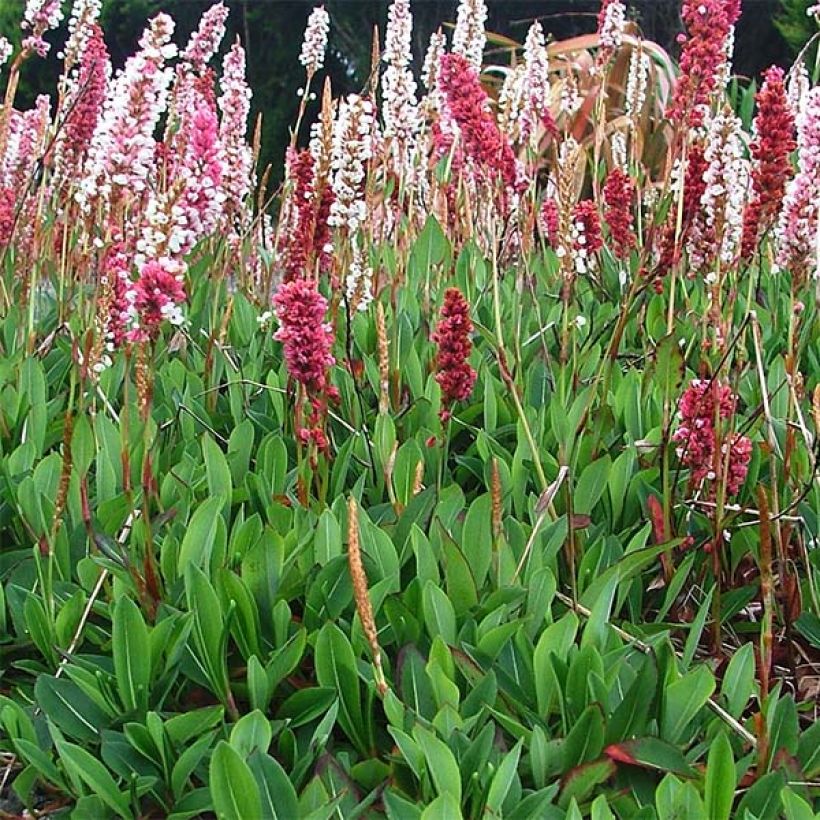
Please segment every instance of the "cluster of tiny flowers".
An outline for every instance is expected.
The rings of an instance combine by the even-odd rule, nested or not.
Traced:
[[[207,10],[203,15],[197,29],[192,35],[186,47],[181,54],[181,58],[199,72],[203,71],[217,51],[225,34],[228,9],[222,2],[218,2]]]
[[[137,315],[134,304],[136,292],[129,275],[129,261],[122,242],[118,240],[109,247],[101,264],[102,282],[110,296],[106,326],[106,340],[109,351],[119,348],[127,340],[129,332],[136,323]]]
[[[705,109],[718,82],[722,67],[726,61],[726,41],[740,14],[740,0],[684,0],[681,13],[687,32],[678,38],[682,45],[680,60],[680,72],[675,88],[673,100],[668,115],[670,119],[684,122],[693,128],[703,122]]]
[[[519,144],[526,139],[525,134],[530,130],[529,124],[524,122],[524,111],[526,91],[525,66],[522,62],[508,70],[505,76],[498,99],[498,125],[501,132],[506,135],[512,144]]]
[[[482,0],[460,0],[457,10],[456,24],[453,35],[453,52],[465,58],[476,71],[480,70],[482,63],[484,49],[486,42],[485,25],[488,14],[486,3]]]
[[[599,216],[593,200],[582,200],[574,206],[572,214],[572,223],[571,233],[573,262],[576,273],[581,274],[587,273],[591,267],[593,255],[600,251],[603,246]]]
[[[69,178],[78,179],[104,105],[111,69],[109,56],[100,27],[94,23],[80,57],[78,77],[71,90],[71,104],[58,140],[55,162],[58,175],[63,173]]]
[[[787,94],[789,103],[792,113],[795,118],[802,112],[805,106],[811,86],[811,81],[806,65],[802,60],[798,60],[793,66],[789,74],[789,78],[787,88]]]
[[[543,29],[539,21],[535,21],[528,31],[524,47],[524,73],[523,86],[525,90],[523,105],[520,140],[524,142],[530,137],[534,138],[539,123],[552,123],[552,114],[550,110],[550,90],[548,54]]]
[[[581,107],[583,100],[578,87],[578,81],[571,67],[568,69],[561,87],[560,106],[563,113],[568,117],[574,117]]]
[[[616,257],[622,259],[628,256],[630,251],[635,245],[636,240],[633,228],[633,204],[635,197],[635,185],[629,176],[619,168],[615,168],[608,175],[603,191],[603,196],[605,205],[604,217],[609,229],[611,239],[613,243],[613,252]]]
[[[2,159],[2,182],[18,193],[25,193],[35,167],[44,150],[51,118],[51,99],[46,95],[38,95],[33,109],[20,113],[12,110],[8,123],[8,135],[5,155]],[[28,201],[32,204],[35,198],[30,197]]]
[[[691,484],[698,485],[705,480],[714,481],[726,467],[726,490],[729,495],[736,495],[741,488],[746,476],[752,448],[749,438],[738,434],[730,434],[717,450],[718,436],[715,426],[716,420],[730,420],[735,413],[736,399],[729,387],[716,381],[693,380],[682,396],[679,405],[680,424],[671,438],[676,445],[676,453],[681,462],[691,470]]]
[[[333,197],[330,187],[326,184],[321,186],[321,192],[317,192],[317,161],[310,150],[290,151],[288,159],[288,178],[293,184],[293,191],[288,204],[291,211],[289,229],[283,233],[283,266],[286,280],[312,277],[313,261],[318,259],[320,270],[327,270],[329,255],[332,249],[327,221]]]
[[[334,359],[331,352],[333,340],[332,326],[325,320],[328,305],[327,301],[312,282],[302,279],[296,279],[282,284],[273,298],[274,310],[280,326],[274,337],[283,344],[285,362],[290,376],[305,387],[309,395],[320,393],[326,389],[328,368],[333,365]]]
[[[345,283],[346,287],[346,296],[351,309],[362,312],[366,311],[373,300],[372,279],[372,270],[369,263],[367,248],[363,244],[356,242],[353,248],[353,257],[351,261]]]
[[[706,188],[705,176],[708,165],[706,160],[702,141],[697,141],[691,146],[686,159],[685,172],[683,163],[677,161],[672,170],[672,188],[677,191],[683,186],[682,216],[679,236],[677,231],[676,214],[671,212],[660,233],[657,244],[657,261],[655,271],[656,280],[655,285],[658,290],[663,289],[658,277],[665,276],[679,260],[681,247],[687,237],[694,222],[699,216],[701,199]]]
[[[324,64],[330,26],[330,18],[328,13],[322,5],[314,8],[309,16],[299,59],[301,64],[305,67],[308,77],[312,77]]]
[[[222,189],[225,195],[225,219],[230,229],[235,229],[235,222],[241,222],[244,212],[244,205],[253,184],[253,153],[246,136],[252,94],[245,77],[245,52],[239,43],[235,43],[224,57],[223,72],[220,82],[221,93],[218,102],[221,118],[219,136],[224,160]]]
[[[700,269],[717,258],[725,265],[732,265],[740,250],[743,227],[743,215],[749,181],[749,162],[746,156],[741,121],[729,109],[712,118],[704,152],[706,168],[703,178],[704,188],[697,217],[693,226],[689,249],[690,260],[696,269]]]
[[[547,197],[543,202],[540,211],[540,225],[542,233],[551,247],[557,249],[559,245],[560,219],[560,215],[558,203],[553,197]]]
[[[166,258],[150,260],[141,267],[139,277],[134,284],[133,304],[139,320],[139,327],[128,334],[131,341],[141,341],[154,338],[158,334],[161,323],[166,320],[175,325],[181,325],[183,318],[180,306],[186,301],[183,277],[178,264]]]
[[[617,131],[611,134],[610,143],[610,148],[612,160],[612,167],[622,169],[627,166],[627,149],[626,136],[622,131]]]
[[[468,302],[457,288],[448,288],[444,295],[444,302],[441,312],[441,319],[434,332],[432,337],[438,348],[436,362],[437,370],[435,378],[442,390],[442,407],[440,414],[442,420],[447,420],[451,414],[451,407],[455,402],[466,400],[472,392],[476,377],[476,372],[470,365],[468,360],[472,349],[471,334],[473,329]]]
[[[286,281],[308,276],[307,266],[311,249],[315,208],[313,184],[314,178],[314,159],[309,149],[290,153],[288,160],[288,177],[294,186],[291,201],[293,209],[291,229],[284,232],[283,264]]]
[[[174,73],[164,64],[176,54],[176,47],[170,43],[174,28],[174,21],[167,14],[159,14],[152,21],[140,39],[140,51],[129,59],[112,84],[90,147],[89,168],[78,195],[81,202],[86,205],[97,195],[105,197],[113,191],[117,193],[129,192],[138,196],[146,189],[155,159],[154,130],[166,106],[168,90]]]
[[[71,69],[85,50],[96,29],[101,10],[102,0],[75,0],[68,22],[68,29],[69,35],[62,53],[67,69]]]
[[[810,273],[817,265],[816,250],[820,228],[820,86],[809,91],[806,103],[797,120],[798,174],[789,183],[777,230],[779,245],[777,263],[783,268],[789,268],[796,273]]]
[[[347,229],[350,234],[354,233],[366,222],[367,216],[364,188],[367,166],[374,153],[374,135],[376,126],[373,103],[368,99],[353,94],[341,101],[333,132],[331,167],[333,171],[332,184],[334,199],[330,209],[329,224],[334,227]]]
[[[734,51],[736,36],[734,25],[730,27],[724,43],[724,55],[716,73],[715,88],[716,92],[725,93],[732,76],[732,71]]]
[[[633,48],[630,56],[625,97],[625,112],[629,118],[635,119],[640,116],[646,101],[649,67],[649,61],[642,48],[643,47]]]
[[[754,137],[750,149],[754,164],[752,170],[752,197],[744,215],[741,257],[748,260],[754,252],[761,234],[771,227],[779,215],[787,185],[793,174],[790,156],[796,145],[794,138],[794,119],[786,94],[783,69],[773,66],[766,71],[763,85],[757,95],[758,111],[754,121]]]
[[[328,371],[335,361],[332,354],[333,334],[331,325],[325,321],[328,304],[325,298],[316,288],[315,284],[302,279],[295,279],[280,286],[273,299],[274,310],[280,326],[274,337],[283,344],[284,359],[289,375],[303,387],[311,408],[306,427],[303,423],[301,405],[297,405],[296,433],[301,443],[306,445],[312,440],[320,451],[326,451],[329,445],[323,429],[323,417],[328,399],[336,399],[339,392],[329,383]]]
[[[22,41],[23,50],[30,50],[36,52],[40,57],[45,57],[50,49],[50,45],[42,37],[48,31],[57,28],[63,19],[62,4],[61,0],[28,0],[25,7],[22,28],[24,32],[30,32]]]
[[[616,51],[622,45],[626,23],[626,8],[622,0],[602,0],[601,8],[598,17],[598,32],[600,44],[606,52]]]
[[[0,36],[0,69],[8,61],[13,51],[13,47],[10,41],[5,36]]]
[[[216,228],[225,200],[222,182],[225,171],[225,164],[218,136],[218,125],[216,113],[209,101],[200,96],[196,107],[183,118],[181,131],[185,136],[185,150],[181,164],[175,171],[178,178],[184,181],[184,190],[180,203],[184,212],[184,218],[188,233],[188,246],[181,249],[184,254],[197,241]]]
[[[425,54],[422,71],[422,81],[428,92],[435,92],[437,85],[437,80],[439,64],[446,47],[446,36],[440,29],[431,35],[427,50]]]
[[[439,78],[439,84],[447,103],[448,114],[457,125],[461,136],[464,152],[477,166],[486,180],[491,180],[499,175],[507,187],[516,188],[520,176],[515,156],[509,143],[500,132],[495,119],[488,109],[488,99],[475,71],[464,57],[456,53],[442,56]]]
[[[815,16],[820,17],[820,3],[812,5],[806,10],[807,16]]]
[[[381,79],[382,105],[385,138],[395,139],[394,152],[398,154],[398,162],[409,174],[412,149],[420,124],[415,80],[410,65],[412,58],[411,50],[412,22],[409,0],[394,0],[389,9],[383,57],[387,65]]]
[[[8,186],[0,186],[0,248],[5,248],[10,242],[14,231],[15,215],[15,190]]]

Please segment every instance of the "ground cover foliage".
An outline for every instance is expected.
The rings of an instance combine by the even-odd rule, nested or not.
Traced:
[[[747,85],[731,77],[732,30],[742,8],[737,0],[684,1],[680,66],[636,29],[619,0],[604,2],[595,34],[553,43],[536,22],[523,45],[486,32],[481,0],[460,2],[454,30],[437,32],[419,75],[410,66],[411,6],[394,0],[385,36],[375,39],[372,78],[362,94],[336,99],[321,77],[329,18],[317,8],[304,38],[302,99],[321,98],[318,123],[295,122],[283,188],[271,199],[256,168],[241,43],[222,44],[226,9],[214,5],[187,46],[173,47],[173,19],[161,14],[149,22],[137,53],[112,75],[93,0],[74,4],[59,89],[25,113],[13,108],[19,73],[47,50],[61,19],[59,2],[30,0],[20,50],[0,49],[6,100],[0,113],[0,756],[0,809],[15,816],[289,818],[812,818],[820,807],[818,515],[820,108],[817,67],[802,60]]]

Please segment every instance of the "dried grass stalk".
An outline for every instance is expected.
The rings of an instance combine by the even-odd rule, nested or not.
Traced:
[[[389,410],[389,348],[383,304],[378,302],[376,308],[377,347],[379,371],[379,414],[386,414]]]
[[[494,456],[491,462],[491,498],[492,530],[493,540],[497,543],[501,535],[502,531],[503,508],[502,503],[502,491],[498,463],[498,459]]]
[[[370,646],[376,674],[376,685],[379,692],[382,696],[387,693],[388,686],[385,679],[381,659],[381,651],[378,639],[378,634],[368,592],[368,581],[363,565],[360,548],[358,518],[358,506],[355,498],[351,496],[348,503],[348,555],[349,567],[357,610],[366,637]]]

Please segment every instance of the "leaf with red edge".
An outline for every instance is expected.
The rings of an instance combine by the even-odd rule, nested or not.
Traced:
[[[614,775],[616,771],[616,767],[612,760],[603,757],[595,761],[578,766],[570,770],[563,779],[560,796],[558,802],[560,807],[565,808],[569,805],[573,797],[581,804],[592,792],[596,786],[604,782]]]
[[[695,774],[678,748],[658,738],[652,737],[645,737],[607,746],[604,752],[610,759],[619,763],[670,772],[684,776],[691,777]]]

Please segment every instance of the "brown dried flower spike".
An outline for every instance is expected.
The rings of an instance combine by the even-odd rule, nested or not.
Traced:
[[[359,541],[358,508],[355,498],[351,496],[348,503],[348,559],[354,594],[357,609],[364,632],[370,646],[375,670],[376,685],[380,695],[384,696],[388,689],[383,670],[381,659],[381,651],[378,639],[378,634],[368,593],[368,581],[363,566]]]

